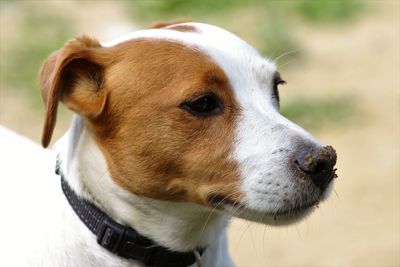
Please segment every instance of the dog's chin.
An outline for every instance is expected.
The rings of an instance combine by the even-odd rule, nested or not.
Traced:
[[[263,212],[257,211],[250,209],[243,209],[240,213],[236,215],[232,214],[233,215],[240,218],[252,221],[269,225],[278,226],[282,226],[292,224],[297,222],[303,219],[313,212],[316,206],[314,205],[308,207],[304,207],[294,210],[289,209],[285,211],[269,212]]]
[[[234,206],[230,205],[224,205],[219,208],[219,210],[232,216],[259,223],[276,226],[280,226],[289,225],[297,222],[305,218],[313,212],[316,208],[318,202],[315,202],[306,206],[300,207],[294,209],[290,208],[278,210],[274,212],[268,211],[260,211],[249,208],[244,205],[240,205],[238,204]]]
[[[289,225],[300,221],[312,213],[318,206],[321,202],[327,199],[331,192],[333,187],[333,182],[327,188],[316,197],[305,204],[293,207],[294,206],[283,206],[275,210],[265,210],[255,209],[243,203],[235,202],[226,198],[218,199],[218,204],[213,206],[215,209],[226,214],[248,220],[269,225],[280,226]]]

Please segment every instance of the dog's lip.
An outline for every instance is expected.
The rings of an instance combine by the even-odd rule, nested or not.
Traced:
[[[226,211],[226,208],[234,208],[234,212],[238,211],[239,212],[246,210],[250,212],[258,213],[262,213],[266,216],[270,216],[274,218],[284,216],[294,216],[300,213],[308,211],[311,207],[318,207],[319,199],[312,200],[307,203],[300,205],[291,206],[282,208],[275,211],[269,211],[271,212],[266,211],[264,212],[255,210],[249,207],[243,203],[229,198],[220,194],[216,194],[208,199],[208,203],[214,208],[222,211]]]
[[[236,208],[245,208],[245,205],[238,201],[232,199],[228,197],[221,194],[215,194],[208,197],[208,203],[215,208],[220,209],[224,206],[230,206]]]
[[[319,201],[311,201],[311,202],[306,204],[294,206],[295,207],[290,207],[286,209],[282,209],[272,213],[266,213],[272,216],[278,216],[295,215],[304,211],[306,211],[315,206],[317,206],[318,208]]]

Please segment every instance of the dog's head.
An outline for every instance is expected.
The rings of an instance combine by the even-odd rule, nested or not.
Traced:
[[[111,177],[116,184],[135,195],[176,202],[192,202],[248,219],[274,224],[285,223],[301,217],[322,199],[331,186],[335,173],[336,153],[331,147],[322,145],[303,129],[280,115],[278,86],[284,82],[273,63],[265,59],[252,47],[231,33],[211,25],[195,23],[184,23],[136,32],[121,39],[102,45],[95,40],[85,37],[78,38],[68,43],[45,62],[40,75],[40,83],[47,110],[42,145],[48,146],[55,123],[58,101],[62,102],[69,108],[84,117],[96,141],[106,160]]]

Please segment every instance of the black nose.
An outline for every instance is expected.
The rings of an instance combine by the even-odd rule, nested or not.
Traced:
[[[330,146],[325,146],[327,147],[302,149],[294,163],[300,171],[312,180],[312,182],[322,190],[324,190],[335,175],[334,167],[336,163],[337,156],[335,150]]]

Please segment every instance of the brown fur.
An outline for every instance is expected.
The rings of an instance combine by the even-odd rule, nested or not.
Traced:
[[[210,195],[223,195],[234,201],[240,201],[238,169],[235,162],[231,159],[234,127],[239,110],[225,73],[210,58],[200,52],[180,44],[163,40],[135,40],[127,41],[110,48],[102,48],[91,42],[89,46],[86,39],[78,39],[83,44],[69,44],[59,52],[57,60],[52,55],[45,64],[41,73],[41,88],[48,107],[46,122],[54,123],[56,109],[50,109],[60,99],[70,108],[85,117],[101,150],[105,156],[112,179],[119,185],[129,191],[138,195],[165,200],[194,202],[209,206]],[[221,115],[205,118],[199,118],[178,107],[182,102],[207,92],[212,92],[220,97],[225,104]],[[66,65],[59,62],[71,62],[68,57],[74,58],[75,64],[69,64],[75,78],[73,86],[60,84],[60,78],[55,78],[68,72]],[[44,140],[48,140],[51,133],[45,125]],[[52,84],[49,94],[48,84]]]
[[[82,37],[71,41],[64,46],[61,50],[52,54],[43,64],[40,74],[40,85],[42,96],[47,108],[42,138],[42,144],[45,148],[49,145],[56,121],[56,115],[59,101],[63,100],[68,107],[84,116],[97,116],[101,111],[106,100],[105,95],[101,93],[102,73],[101,59],[98,54],[97,51],[102,49],[97,41],[86,37]]]
[[[178,31],[183,32],[188,32],[197,33],[200,31],[193,26],[189,25],[177,25],[175,26],[171,26],[166,28],[166,29]]]
[[[183,32],[191,32],[196,33],[199,31],[194,26],[188,25],[180,25],[181,23],[190,22],[190,20],[188,19],[179,19],[181,20],[177,20],[169,22],[159,22],[151,25],[150,28],[161,29],[165,29],[178,31]]]
[[[184,23],[192,21],[191,20],[187,18],[180,18],[182,19],[177,19],[170,21],[162,21],[154,23],[149,26],[149,28],[158,29],[159,29],[171,26],[177,24]]]

